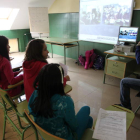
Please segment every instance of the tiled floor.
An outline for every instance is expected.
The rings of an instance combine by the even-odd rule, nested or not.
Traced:
[[[106,84],[103,84],[103,71],[101,70],[95,70],[91,69],[85,70],[82,66],[78,66],[73,59],[67,58],[67,65],[69,66],[69,70],[68,73],[71,79],[72,80],[67,83],[72,86],[72,90],[69,94],[72,98],[74,100],[76,113],[83,106],[87,105],[90,106],[91,112],[91,116],[93,117],[94,121],[97,117],[99,109],[101,108],[105,109],[106,107],[116,103],[119,103],[120,93],[119,82],[120,84],[120,79],[114,78],[110,76],[106,76]],[[139,110],[136,115],[134,121],[131,126],[127,134],[127,140],[139,140],[140,138],[140,110]],[[131,90],[131,97],[133,110],[133,112],[140,103],[140,98],[134,96],[136,95],[138,91]],[[6,140],[15,140],[17,139],[16,132],[13,133],[13,131],[8,123],[6,130]],[[13,63],[17,63],[22,61],[24,57],[24,53],[14,53],[10,55],[15,58],[12,62]],[[59,63],[59,62],[63,63],[63,58],[62,56],[54,55],[54,58],[48,58],[48,62],[51,63]],[[2,139],[3,113],[1,109],[0,110],[0,139]],[[34,136],[31,136],[27,138],[27,140],[32,139],[34,139]]]

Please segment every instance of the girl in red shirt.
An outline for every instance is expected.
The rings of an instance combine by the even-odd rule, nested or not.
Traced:
[[[23,65],[24,75],[24,88],[26,96],[27,101],[29,101],[29,99],[31,95],[35,89],[34,90],[33,84],[35,80],[35,79],[39,73],[41,69],[43,66],[48,64],[47,60],[46,60],[48,56],[49,50],[48,52],[47,47],[44,41],[45,40],[37,39],[33,39],[35,40],[31,40],[28,44],[26,49],[24,61]],[[64,85],[66,85],[66,81],[69,80],[69,76],[66,76],[64,79]]]
[[[0,88],[5,89],[9,88],[8,87],[8,85],[12,85],[17,83],[23,80],[23,76],[22,74],[18,76],[17,75],[22,71],[14,72],[13,73],[10,62],[9,53],[10,48],[8,38],[7,38],[4,36],[0,36]],[[17,95],[20,94],[22,89],[21,90],[21,86],[17,86],[19,87],[13,89],[9,91],[8,90],[8,94],[12,97]]]

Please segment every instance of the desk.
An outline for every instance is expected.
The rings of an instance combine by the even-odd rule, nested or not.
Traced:
[[[134,56],[126,56],[123,52],[121,53],[114,52],[113,48],[112,50],[107,51],[103,52],[106,54],[105,61],[105,65],[104,74],[103,83],[105,84],[106,70],[106,64],[108,56],[108,55],[112,55],[122,57],[134,59],[136,59],[136,57]]]
[[[11,61],[11,64],[12,70],[16,70],[17,69],[22,68],[22,62],[20,62],[16,63]]]
[[[125,55],[123,52],[119,53],[113,51],[115,50],[112,49],[108,51],[103,52],[108,55],[105,56],[107,57],[109,55],[113,55],[118,56],[129,58],[136,59],[135,56],[131,56]]]
[[[51,45],[52,59],[53,57],[53,45],[63,46],[64,48],[64,64],[66,64],[66,49],[69,48],[78,46],[77,49],[78,47],[78,54],[77,54],[79,58],[79,41],[79,40],[74,39],[60,38],[40,38],[43,40],[48,44],[52,44]],[[78,43],[76,44],[71,44],[73,43]]]
[[[126,131],[128,132],[129,129],[134,119],[135,115],[132,111],[126,108],[116,105],[112,105],[108,107],[104,110],[115,111],[121,111],[126,112]],[[93,125],[93,129],[95,129],[96,124],[96,120],[95,120]]]

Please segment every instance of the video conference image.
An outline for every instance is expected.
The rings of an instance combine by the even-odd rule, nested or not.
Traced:
[[[119,37],[119,41],[136,41],[138,30],[138,28],[129,28],[125,27],[127,28],[122,27],[122,29],[120,26]]]
[[[83,8],[81,12],[80,21],[81,24],[101,24],[99,23],[110,25],[114,24],[116,25],[125,26],[129,25],[129,16],[131,12],[131,9],[129,5],[112,4],[109,5],[107,4],[100,6],[96,6],[96,4],[91,5],[93,6],[89,5],[86,5],[85,8],[83,4]]]
[[[130,26],[131,20],[132,11],[133,7],[132,4],[132,0],[88,0],[80,0],[80,12],[79,31],[79,36],[81,40],[83,39],[89,41],[94,41],[113,44],[114,43],[116,43],[118,38],[119,28],[121,26]]]

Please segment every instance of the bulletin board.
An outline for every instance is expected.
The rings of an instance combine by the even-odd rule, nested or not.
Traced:
[[[140,0],[135,0],[135,6],[134,10],[140,10]]]

